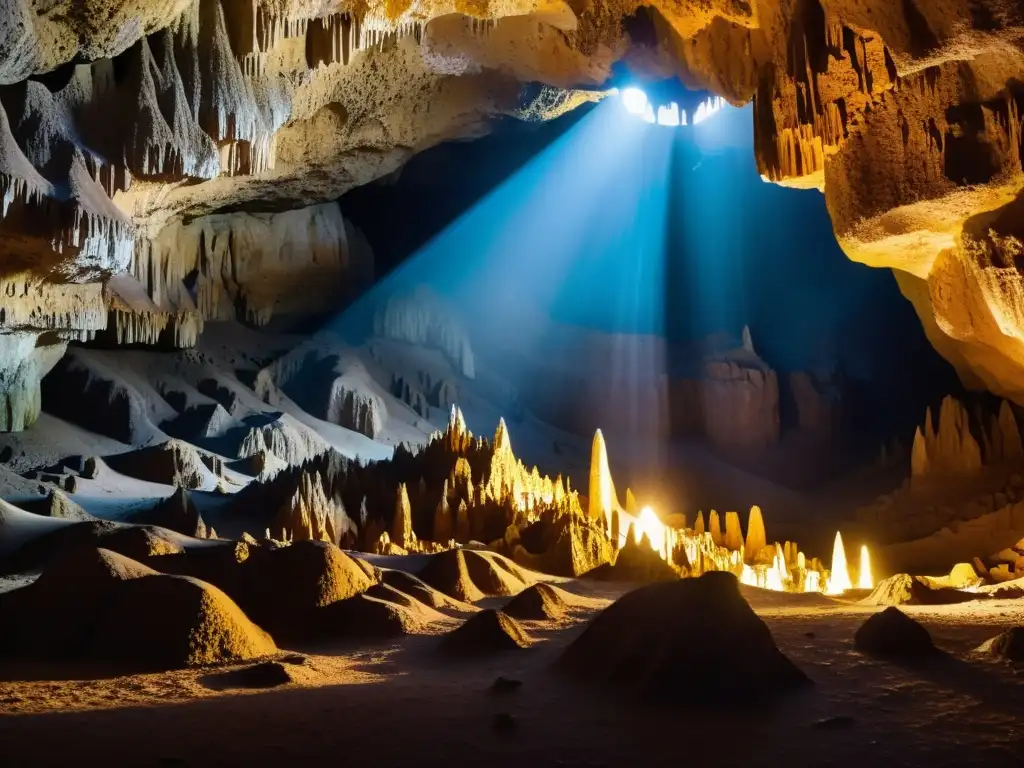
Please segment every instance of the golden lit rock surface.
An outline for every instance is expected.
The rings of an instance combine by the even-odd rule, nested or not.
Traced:
[[[688,84],[709,89],[737,104],[753,100],[756,160],[766,180],[823,191],[841,245],[852,259],[893,270],[937,349],[955,365],[966,383],[1024,404],[1024,285],[1019,270],[1023,176],[1020,144],[1024,9],[1006,0],[839,0],[784,3],[774,0],[609,0],[588,5],[518,0],[468,5],[432,0],[412,5],[299,0],[97,0],[38,3],[10,0],[0,27],[0,181],[4,202],[0,222],[7,246],[0,270],[5,296],[0,335],[45,339],[46,352],[3,356],[0,375],[10,402],[2,429],[22,429],[36,418],[39,379],[66,342],[106,333],[115,341],[187,347],[206,321],[234,311],[257,324],[288,308],[287,297],[322,287],[324,274],[345,281],[355,250],[347,224],[317,209],[351,188],[388,175],[414,154],[447,139],[479,137],[499,115],[545,120],[596,98],[616,61],[625,61],[642,77],[676,73]],[[706,397],[733,400],[741,390],[754,398],[746,411],[715,410],[759,426],[752,440],[770,443],[778,435],[774,373],[718,362]],[[640,11],[654,20],[655,36],[640,42],[627,35],[622,20]],[[302,249],[286,253],[273,238],[293,239],[296,226],[308,228]],[[198,265],[198,301],[192,302],[181,281]],[[139,288],[102,286],[123,273],[134,277]],[[710,429],[727,442],[730,423]],[[222,280],[225,264],[238,279]]]

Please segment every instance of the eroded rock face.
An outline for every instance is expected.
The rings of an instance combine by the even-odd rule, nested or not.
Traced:
[[[9,0],[0,32],[0,185],[3,189],[0,334],[27,334],[55,355],[65,341],[88,339],[101,331],[116,343],[189,345],[205,320],[230,314],[258,324],[289,308],[289,298],[358,272],[352,231],[327,204],[347,190],[396,170],[410,155],[446,139],[480,135],[494,116],[553,117],[591,97],[566,88],[601,85],[616,60],[625,59],[643,76],[676,73],[688,84],[712,89],[737,104],[753,99],[757,159],[766,179],[823,190],[841,245],[856,260],[893,270],[938,350],[954,363],[967,383],[1024,403],[1024,285],[1018,267],[1024,182],[1020,144],[1024,9],[1010,0],[829,0],[759,0],[607,1],[579,7],[550,0],[461,8],[431,1],[414,5],[212,0],[66,0],[44,4]],[[22,358],[0,369],[7,400],[0,427],[18,430],[33,421],[36,366]],[[624,33],[623,19],[644,8],[657,33],[641,41]],[[439,342],[471,377],[471,359],[456,339],[444,334]],[[128,274],[137,285],[110,285],[112,276]],[[769,418],[757,439],[772,438]]]

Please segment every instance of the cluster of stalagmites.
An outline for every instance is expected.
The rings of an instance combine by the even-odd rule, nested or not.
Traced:
[[[1002,580],[1021,574],[1015,558],[1006,553],[1024,537],[1024,451],[1014,407],[1004,400],[995,408],[978,401],[970,405],[946,396],[939,409],[937,420],[929,408],[923,425],[916,430],[911,457],[911,475],[901,488],[858,510],[857,517],[877,542],[887,546],[885,558],[893,569],[925,571],[947,566],[950,561],[979,559],[981,573],[997,570]]]
[[[639,510],[629,490],[625,509],[619,505],[612,482],[603,437],[599,431],[594,440],[589,497],[583,497],[561,478],[544,476],[515,458],[506,424],[501,421],[491,441],[473,436],[456,406],[444,433],[435,433],[424,449],[415,455],[400,445],[391,460],[364,465],[329,450],[299,466],[283,469],[271,478],[254,482],[235,497],[234,506],[281,541],[319,540],[380,554],[430,553],[461,546],[485,546],[531,569],[559,575],[649,581],[720,570],[732,572],[745,583],[779,590],[816,591],[824,589],[829,573],[818,560],[805,557],[795,543],[768,544],[760,508],[752,507],[745,535],[737,512],[709,514],[707,529],[702,512],[691,529],[683,518],[666,525],[649,510]]]

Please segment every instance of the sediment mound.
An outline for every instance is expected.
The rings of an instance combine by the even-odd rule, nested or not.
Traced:
[[[95,520],[96,519],[68,497],[61,490],[51,489],[47,496],[18,503],[21,508],[35,514],[61,519],[72,520],[78,522]]]
[[[532,620],[541,621],[561,618],[566,612],[568,605],[562,590],[545,583],[538,583],[525,589],[509,602],[502,610],[511,617],[521,620]]]
[[[523,545],[514,547],[513,556],[515,563],[540,572],[561,576],[578,577],[612,560],[613,554],[607,534],[594,522],[575,515],[565,515],[552,522],[542,520],[534,523],[522,532]]]
[[[492,609],[485,609],[470,618],[459,627],[445,636],[441,646],[444,651],[456,655],[475,655],[527,648],[531,645],[531,640],[522,627],[515,619],[501,611]]]
[[[468,572],[473,582],[485,596],[513,596],[522,591],[527,585],[525,574],[521,576],[515,575],[510,569],[503,567],[496,562],[501,556],[496,554],[484,553],[472,550],[462,550]],[[522,572],[516,567],[516,571]]]
[[[141,480],[191,489],[216,488],[217,480],[202,461],[199,454],[193,446],[179,440],[170,440],[158,445],[106,457],[106,463],[115,470],[125,475]]]
[[[810,683],[808,676],[779,651],[768,628],[742,597],[737,579],[728,572],[711,572],[697,578],[654,584],[629,592],[599,614],[581,635],[564,651],[559,664],[574,677],[623,689],[642,698],[681,707],[717,706],[735,708],[753,704]]]
[[[0,502],[0,540],[7,555],[3,560],[1,571],[11,573],[41,569],[65,554],[85,546],[96,546],[103,536],[126,527],[123,523],[101,520],[75,522],[43,517],[16,508]]]
[[[473,603],[486,597],[471,578],[464,551],[460,549],[452,549],[432,556],[427,565],[417,575],[422,581],[446,595],[460,601]]]
[[[144,560],[149,557],[180,554],[185,551],[177,541],[173,531],[155,526],[133,526],[123,527],[97,537],[96,544],[136,560]]]
[[[208,534],[207,527],[187,490],[183,487],[177,487],[173,494],[150,508],[135,514],[132,518],[132,523],[154,525],[174,531],[190,537],[205,539]]]
[[[316,628],[314,612],[323,607],[352,597],[367,590],[373,583],[370,578],[348,555],[332,544],[306,541],[274,549],[252,548],[250,555],[238,570],[238,580],[229,589],[246,612],[276,637],[303,637]]]
[[[880,582],[869,596],[859,602],[864,605],[892,606],[903,605],[933,605],[959,603],[978,599],[979,595],[947,587],[933,587],[927,578],[905,574],[897,574]]]
[[[149,667],[172,668],[255,658],[277,651],[270,637],[246,617],[239,607],[217,588],[192,578],[163,575],[143,564],[109,550],[83,548],[60,559],[44,572],[35,583],[11,593],[9,605],[14,631],[13,647],[17,652],[47,657],[84,656],[97,659],[138,662]]]
[[[890,607],[869,617],[857,630],[854,637],[855,647],[862,652],[874,656],[904,661],[910,661],[933,656],[937,651],[927,630],[919,623],[894,607]]]
[[[1008,629],[981,644],[975,651],[975,653],[1015,662],[1024,661],[1024,627],[1016,626]]]
[[[392,587],[424,604],[436,609],[452,608],[459,610],[473,610],[472,606],[450,597],[407,572],[388,569],[381,569],[381,581],[385,584]]]
[[[422,632],[433,620],[443,618],[424,605],[411,601],[411,605],[401,605],[389,599],[360,594],[345,600],[334,603],[319,610],[317,624],[318,636],[356,640],[372,640]]]
[[[90,654],[99,658],[128,659],[163,668],[176,668],[254,659],[276,653],[277,649],[270,635],[253,623],[226,594],[214,586],[189,577],[156,575],[120,582],[104,603],[92,631]]]

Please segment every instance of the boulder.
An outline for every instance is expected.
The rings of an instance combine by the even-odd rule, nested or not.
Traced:
[[[936,654],[937,650],[928,631],[919,623],[894,607],[888,607],[882,611],[874,614],[859,627],[854,636],[855,648],[869,655],[901,661],[913,661],[928,658]]]
[[[976,649],[974,653],[1014,662],[1024,661],[1024,627],[1014,626],[987,640]]]

